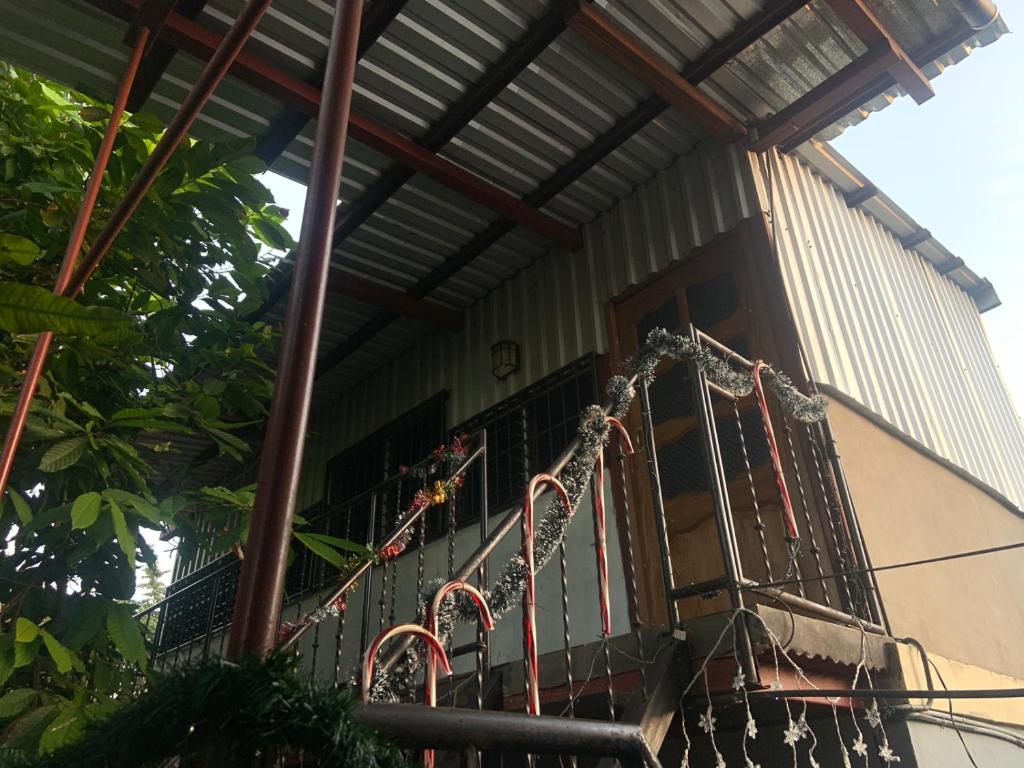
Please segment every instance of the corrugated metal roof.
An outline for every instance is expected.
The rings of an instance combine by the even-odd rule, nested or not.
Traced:
[[[651,95],[646,87],[565,30],[438,153],[518,196],[530,192]],[[553,9],[556,0],[411,0],[359,62],[353,108],[410,137],[421,136],[519,41],[532,22]],[[495,214],[417,174],[346,240],[334,257],[338,268],[404,291],[495,220]],[[864,50],[821,0],[814,0],[714,73],[700,87],[745,122],[777,111],[850,62]],[[5,58],[104,99],[112,95],[126,59],[125,23],[84,0],[0,1],[0,50]],[[587,223],[696,146],[704,134],[670,109],[656,117],[544,205],[542,210],[575,225]],[[675,66],[691,62],[771,3],[752,0],[598,0],[597,6]],[[334,4],[319,0],[275,0],[246,49],[302,80],[315,81],[325,55]],[[456,308],[469,308],[549,250],[548,242],[519,226],[431,292],[429,298]],[[196,123],[194,133],[205,138],[262,137],[288,113],[277,101],[233,77],[226,78]],[[318,382],[317,396],[336,395],[422,338],[429,331],[411,320],[394,321]],[[902,44],[913,53],[963,23],[950,2],[876,0],[870,4]],[[350,139],[340,196],[346,209],[393,164],[390,158]],[[167,120],[203,66],[187,53],[178,52],[144,108]],[[346,298],[329,302],[320,347],[325,355],[378,313],[377,309]],[[273,169],[304,182],[311,157],[313,127],[308,124],[280,157]],[[244,0],[209,0],[196,20],[208,28],[223,32],[242,8]],[[895,88],[839,121],[833,131],[861,120],[870,110],[881,108],[901,91]],[[925,69],[930,75],[968,55],[969,47],[961,44]],[[976,42],[985,45],[1006,30],[999,21],[981,33]],[[118,6],[123,0],[96,0]]]

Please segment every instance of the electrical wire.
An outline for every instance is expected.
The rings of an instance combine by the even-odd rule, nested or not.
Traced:
[[[969,760],[974,768],[979,768],[956,721],[956,717],[954,712],[952,699],[948,699],[948,707],[951,724],[957,735]],[[937,675],[944,690],[949,691],[941,672],[938,667],[930,658],[928,662]]]
[[[852,569],[819,576],[813,576],[742,585],[740,589],[753,590],[798,584],[880,572],[936,563],[996,553],[1024,548],[1024,541],[1009,544],[916,560],[867,568]]]

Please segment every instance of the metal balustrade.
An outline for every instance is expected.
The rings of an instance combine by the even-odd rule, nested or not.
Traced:
[[[619,552],[629,635],[602,638],[600,647],[573,646],[572,615],[594,618],[602,609],[596,599],[570,598],[568,542],[561,543],[550,565],[558,570],[561,647],[538,666],[547,711],[575,717],[582,693],[592,699],[587,714],[611,721],[621,717],[628,700],[643,702],[662,681],[650,669],[655,657],[639,604],[636,513],[652,514],[660,555],[661,589],[670,628],[685,626],[681,605],[687,617],[702,615],[702,602],[725,594],[733,610],[753,601],[780,602],[803,614],[883,633],[884,616],[871,577],[853,573],[866,565],[855,516],[826,424],[796,423],[780,406],[770,389],[740,398],[715,385],[692,360],[687,362],[690,391],[678,393],[694,404],[699,449],[684,456],[693,466],[670,465],[657,451],[650,385],[635,379],[639,397],[632,413],[640,425],[634,456],[627,455],[628,437],[612,439],[604,455],[617,496],[609,518],[618,520]],[[456,538],[459,494],[445,502],[448,536],[428,545],[428,510],[401,517],[415,491],[440,479],[431,457],[331,509],[315,511],[308,519],[313,530],[345,538],[363,530],[369,546],[378,553],[405,536],[412,536],[400,556],[364,562],[344,573],[306,550],[298,554],[290,572],[281,625],[300,624],[282,635],[282,647],[301,650],[310,675],[338,686],[358,683],[358,662],[378,631],[397,622],[425,622],[422,603],[429,573],[473,584],[486,594],[502,541],[519,532],[524,508],[512,508],[494,524],[487,508],[487,431],[469,436],[465,458],[450,471],[449,479],[473,467],[479,485],[470,496],[480,505],[478,547],[458,565]],[[145,612],[155,666],[167,668],[221,653],[240,563],[230,554],[172,586],[169,596]],[[723,567],[719,577],[697,581],[690,578],[686,547],[673,549],[661,483],[666,472],[706,476],[706,483],[688,483],[712,498],[715,538]],[[456,686],[450,680],[438,693],[438,705],[483,709],[508,703],[499,688],[495,702],[491,635],[480,623],[472,641],[459,644],[449,637],[445,651],[451,659],[472,658]],[[762,367],[691,327],[690,340],[712,351],[734,367],[760,376]],[[757,666],[745,624],[737,619],[737,651],[748,680],[757,681]],[[627,639],[635,673],[624,686],[618,682],[609,648],[620,649]],[[386,673],[414,642],[406,636],[383,649],[377,665]],[[578,437],[556,458],[547,473],[556,479],[580,445]],[[637,499],[629,475],[645,476],[650,496]],[[304,622],[302,618],[334,606],[330,621]],[[591,672],[580,680],[579,662],[589,654]],[[404,701],[423,700],[419,690],[403,690]],[[599,497],[592,483],[590,495],[595,506]],[[521,662],[505,664],[506,675]],[[602,568],[597,560],[594,585]]]

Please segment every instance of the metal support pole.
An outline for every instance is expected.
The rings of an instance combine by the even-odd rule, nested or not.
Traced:
[[[704,372],[691,360],[690,367],[707,464],[709,485],[714,504],[716,525],[719,537],[731,604],[734,611],[743,608],[743,597],[740,588],[743,578],[739,552],[729,500],[727,480],[724,473],[711,398]],[[747,626],[743,614],[738,614],[735,619],[735,631],[738,655],[747,681],[757,682],[757,669],[752,650]],[[698,347],[702,342],[698,330],[690,325],[690,337]]]
[[[332,233],[344,159],[363,0],[342,0],[336,4],[311,168],[311,173],[284,330],[273,401],[261,458],[247,554],[242,570],[229,643],[229,655],[235,659],[245,653],[265,653],[273,647],[277,628],[311,398],[327,280],[330,267]]]
[[[150,34],[148,28],[142,27],[139,31],[113,102],[110,117],[95,159],[58,273],[53,292],[58,295],[64,293],[71,279],[98,197],[103,177],[110,158],[128,97],[135,80]],[[25,424],[53,339],[53,332],[43,332],[38,335],[22,384],[18,399],[7,429],[0,457],[0,499],[6,489]]]
[[[248,0],[184,100],[104,228],[96,237],[81,264],[75,272],[64,295],[74,297],[80,292],[155,181],[159,173],[187,134],[192,124],[247,42],[272,0]]]

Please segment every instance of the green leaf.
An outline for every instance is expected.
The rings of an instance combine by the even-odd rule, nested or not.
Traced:
[[[23,617],[19,617],[16,622],[15,637],[16,642],[21,643],[27,643],[36,639],[39,635],[40,631],[38,626],[28,618]]]
[[[135,494],[119,489],[105,489],[102,496],[113,503],[129,506],[138,514],[153,523],[160,523],[164,521],[164,512],[157,506]]]
[[[123,512],[116,502],[108,498],[109,505],[115,534],[122,552],[126,555],[130,564],[134,564],[136,555],[136,545],[135,536],[129,528],[128,524]]]
[[[260,174],[267,170],[267,165],[265,161],[258,157],[254,156],[246,156],[232,160],[227,163],[227,167],[230,171],[237,172],[246,176],[252,176]]]
[[[158,117],[151,113],[147,112],[136,112],[130,118],[132,123],[140,128],[155,134],[161,133],[164,129],[164,124]]]
[[[252,230],[259,240],[271,248],[278,250],[288,250],[295,247],[295,241],[283,226],[267,218],[263,218],[252,221]]]
[[[332,547],[349,551],[364,556],[373,557],[375,553],[374,549],[363,544],[346,539],[325,534],[309,533],[304,533],[303,535],[319,541]]]
[[[0,329],[18,334],[50,331],[61,334],[89,336],[130,329],[131,318],[111,308],[84,306],[69,298],[58,296],[41,287],[0,280]]]
[[[22,688],[13,690],[0,697],[0,719],[7,719],[15,716],[19,714],[29,707],[38,697],[38,693],[35,689],[29,688]]]
[[[39,467],[43,472],[53,473],[61,471],[70,467],[77,463],[84,453],[88,445],[88,437],[77,437],[63,441],[52,446],[45,452],[40,461]]]
[[[337,551],[328,545],[320,541],[308,534],[304,534],[299,532],[294,532],[293,536],[315,554],[328,562],[338,568],[344,567],[345,563],[345,558]]]
[[[14,661],[14,668],[18,669],[33,663],[38,656],[39,639],[37,636],[33,641],[24,643],[22,642],[15,642]]]
[[[30,264],[40,257],[41,251],[35,243],[23,237],[8,233],[0,233],[0,262],[11,262],[23,266]]]
[[[47,704],[31,710],[22,715],[10,725],[5,734],[5,748],[21,750],[35,750],[42,733],[57,713],[57,706],[53,704]]]
[[[69,706],[62,709],[59,713],[48,725],[39,740],[39,749],[41,753],[47,754],[71,743],[79,738],[84,730],[86,723],[86,716],[79,706]]]
[[[102,498],[99,493],[91,491],[77,497],[72,505],[71,511],[72,529],[87,529],[95,523],[101,510]]]
[[[110,605],[107,614],[107,630],[116,647],[125,659],[145,669],[147,660],[145,644],[138,622],[134,619],[128,606],[124,604],[116,603]]]
[[[22,525],[26,525],[31,522],[33,516],[31,508],[25,499],[16,491],[12,488],[8,487],[7,492],[13,507]]]
[[[48,632],[44,630],[39,630],[46,648],[57,667],[59,673],[65,674],[71,671],[73,664],[73,657],[69,650]]]

